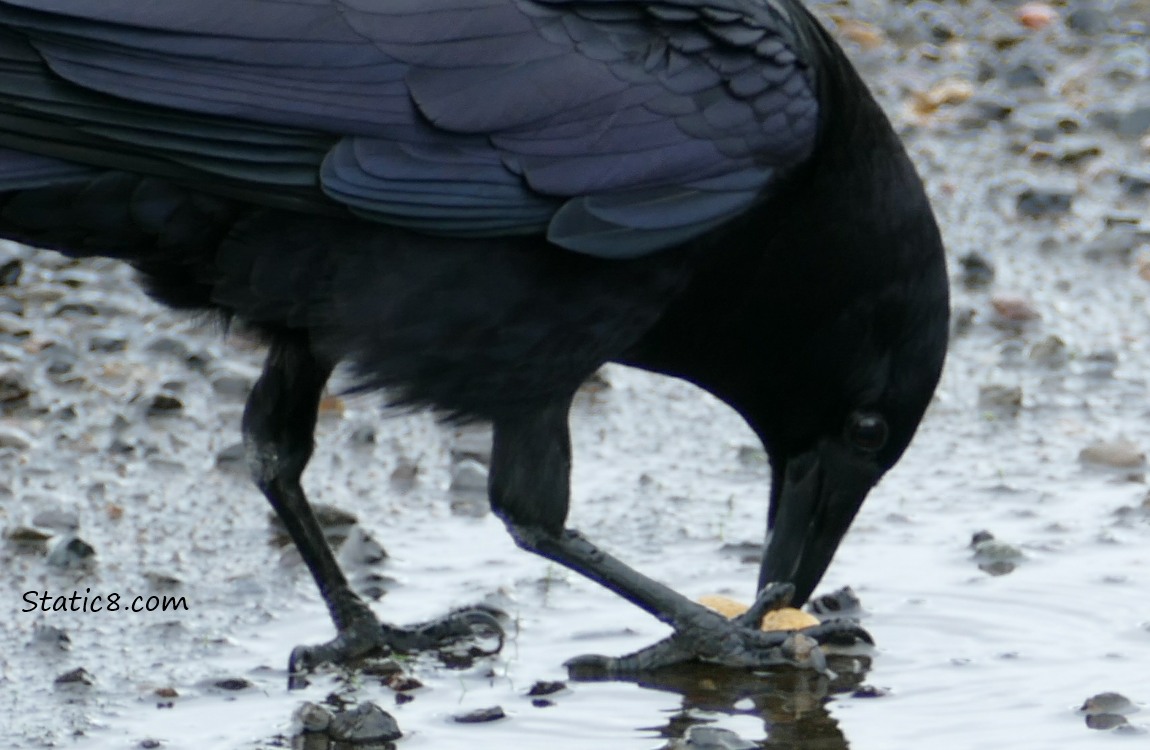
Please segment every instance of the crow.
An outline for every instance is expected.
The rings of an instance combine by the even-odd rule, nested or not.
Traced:
[[[788,596],[800,604],[813,592],[866,495],[907,448],[937,385],[947,344],[948,294],[943,245],[923,185],[892,126],[836,42],[796,0],[0,0],[0,236],[73,256],[107,256],[132,264],[149,294],[179,311],[210,312],[259,334],[269,349],[244,411],[243,438],[253,479],[278,513],[316,580],[338,633],[330,643],[295,648],[288,665],[293,674],[412,642],[413,632],[383,623],[347,585],[301,488],[322,391],[335,366],[346,365],[358,390],[382,390],[393,404],[434,409],[448,419],[487,421],[494,427],[489,502],[518,545],[594,580],[673,627],[670,645],[640,659],[604,660],[605,668],[650,667],[685,659],[753,668],[788,659],[787,634],[761,633],[748,618],[727,620],[624,564],[566,525],[572,456],[567,415],[577,388],[605,362],[620,363],[696,383],[732,407],[760,437],[771,464],[766,544],[758,579],[760,609]]]

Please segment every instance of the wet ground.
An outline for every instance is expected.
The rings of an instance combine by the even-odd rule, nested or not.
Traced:
[[[578,654],[632,651],[666,634],[660,624],[597,587],[518,550],[466,485],[484,441],[417,415],[380,416],[376,400],[357,398],[329,402],[306,485],[315,499],[357,515],[359,530],[341,553],[359,586],[382,596],[374,606],[387,620],[413,622],[483,600],[504,608],[514,622],[503,654],[459,670],[421,659],[401,664],[417,684],[370,676],[323,675],[302,691],[286,692],[284,666],[291,646],[330,638],[328,618],[302,564],[275,544],[264,501],[247,481],[235,451],[244,390],[258,371],[257,348],[167,314],[138,294],[127,271],[109,262],[80,263],[5,245],[0,252],[0,528],[0,744],[22,748],[265,748],[290,746],[296,706],[330,697],[380,704],[401,722],[403,747],[657,748],[697,723],[729,730],[756,747],[799,748],[1094,748],[1145,743],[1150,693],[1150,515],[1143,452],[1150,447],[1150,140],[1150,3],[1126,1],[1028,9],[1019,21],[1013,3],[820,5],[893,115],[928,183],[951,251],[956,334],[939,394],[908,454],[872,495],[824,581],[825,589],[851,584],[862,598],[877,645],[869,673],[850,674],[867,660],[847,661],[839,685],[795,673],[733,685],[716,675],[682,677],[674,684],[572,683],[550,696],[528,696],[534,683],[567,679],[561,662]],[[765,516],[768,469],[750,434],[732,413],[689,386],[616,367],[575,405],[573,425],[577,461],[572,524],[641,569],[693,596],[717,592],[750,599]],[[25,612],[30,601],[91,590],[89,595],[184,597],[186,610],[175,612]],[[1134,702],[1090,718],[1078,709],[1088,696],[1119,692]],[[454,717],[499,705],[503,719],[461,724]],[[382,544],[390,557],[379,562],[361,531]]]

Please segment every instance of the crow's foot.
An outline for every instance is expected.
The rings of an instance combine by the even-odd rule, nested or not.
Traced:
[[[701,605],[675,624],[676,633],[649,647],[623,657],[608,657],[593,655],[578,657],[565,663],[573,678],[608,679],[638,674],[693,661],[740,669],[764,669],[786,666],[810,669],[825,674],[829,672],[820,644],[849,645],[860,643],[873,644],[873,638],[853,620],[831,620],[797,631],[763,631],[757,626],[765,613],[788,605],[793,589],[789,584],[774,584],[765,588],[756,601],[745,613],[729,619]]]
[[[362,658],[398,653],[434,652],[446,661],[458,663],[466,659],[497,654],[502,649],[506,634],[496,615],[497,611],[483,607],[472,607],[455,610],[440,618],[410,627],[400,627],[381,623],[370,610],[365,607],[347,620],[334,639],[324,644],[295,647],[289,659],[289,690],[306,686],[305,674],[324,664],[351,666]]]

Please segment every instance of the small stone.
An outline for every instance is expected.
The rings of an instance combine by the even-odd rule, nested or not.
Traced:
[[[211,686],[220,690],[233,691],[239,691],[249,689],[255,687],[253,683],[245,678],[237,677],[230,677],[212,681]]]
[[[1127,261],[1138,241],[1137,232],[1134,227],[1123,224],[1117,224],[1105,230],[1087,245],[1084,252],[1086,258],[1097,261],[1112,259],[1120,261]]]
[[[528,696],[538,697],[552,695],[566,689],[567,687],[566,683],[561,681],[537,681],[527,692]]]
[[[359,566],[368,566],[380,564],[388,558],[388,554],[384,548],[373,536],[356,525],[350,527],[345,540],[340,548],[340,558],[349,564]]]
[[[1000,294],[991,298],[991,304],[994,310],[1001,319],[1012,322],[1027,322],[1041,318],[1040,314],[1029,300],[1020,296]]]
[[[959,79],[949,79],[941,82],[926,91],[912,93],[911,109],[912,113],[920,117],[925,117],[945,106],[953,106],[966,102],[974,95],[974,87],[970,82]]]
[[[150,353],[164,355],[180,360],[186,360],[189,354],[187,346],[181,340],[171,337],[166,336],[155,339],[145,346],[145,350]]]
[[[1036,187],[1029,187],[1020,192],[1017,198],[1017,210],[1020,215],[1029,218],[1044,218],[1058,216],[1068,213],[1072,206],[1074,195],[1073,190],[1053,187],[1040,188]]]
[[[1135,712],[1139,710],[1133,702],[1122,694],[1115,692],[1103,692],[1087,698],[1079,710],[1088,714],[1102,713],[1123,714]]]
[[[360,446],[370,446],[375,444],[377,433],[376,429],[373,425],[367,424],[356,426],[349,435],[349,440],[354,444]]]
[[[1103,713],[1091,713],[1086,716],[1085,721],[1087,727],[1091,729],[1100,730],[1110,730],[1128,724],[1126,717],[1119,714]]]
[[[242,443],[238,442],[230,445],[219,451],[216,456],[216,467],[223,471],[237,473],[248,473],[248,468],[246,450]]]
[[[960,257],[959,262],[962,269],[962,283],[966,288],[971,290],[985,288],[993,282],[995,275],[995,270],[992,264],[978,253],[972,252]]]
[[[72,511],[63,509],[44,509],[35,513],[31,519],[34,526],[68,532],[74,532],[80,527],[79,515]]]
[[[162,743],[160,740],[148,738],[140,741],[137,746],[143,750],[153,750],[162,747]]]
[[[401,458],[397,465],[389,477],[389,481],[394,488],[400,492],[407,492],[414,488],[417,482],[419,471],[419,467],[417,463]]]
[[[14,368],[0,370],[0,402],[10,406],[28,399],[32,389],[28,384],[27,377],[23,372]]]
[[[5,539],[19,551],[41,553],[46,552],[48,541],[52,535],[42,530],[24,526],[19,526],[8,529],[5,533]]]
[[[1052,334],[1039,341],[1031,348],[1029,356],[1032,361],[1048,367],[1061,367],[1068,361],[1069,357],[1066,344],[1060,337]]]
[[[105,334],[96,334],[89,339],[88,344],[89,351],[105,353],[116,353],[124,351],[128,345],[124,338]]]
[[[23,265],[21,259],[13,259],[0,264],[0,287],[16,286],[19,282],[23,271]]]
[[[886,40],[882,31],[871,24],[859,20],[843,18],[836,21],[836,30],[839,36],[857,44],[862,50],[872,50],[883,46]]]
[[[867,684],[863,684],[856,688],[851,695],[855,698],[866,698],[864,699],[885,697],[890,694],[888,690],[875,686]]]
[[[491,722],[507,718],[501,706],[495,706],[489,708],[479,709],[463,714],[456,715],[452,717],[453,721],[466,724]]]
[[[328,729],[328,735],[333,741],[350,743],[389,742],[399,739],[402,735],[394,718],[377,705],[370,703],[361,703],[353,709],[339,713],[334,716]]]
[[[1118,178],[1119,183],[1126,191],[1130,196],[1140,196],[1150,192],[1150,170],[1128,169],[1119,173]]]
[[[1058,20],[1058,12],[1046,2],[1025,2],[1016,9],[1015,16],[1019,23],[1028,29],[1037,30],[1043,29]]]
[[[86,317],[95,317],[100,315],[100,311],[93,304],[75,302],[73,303],[65,303],[57,307],[53,313],[53,317],[65,318]]]
[[[63,629],[54,626],[46,625],[39,625],[34,628],[33,634],[32,643],[39,647],[54,651],[66,651],[70,649],[71,645],[71,639]]]
[[[1029,88],[1038,88],[1044,86],[1046,82],[1046,74],[1040,66],[1028,61],[1022,61],[1007,68],[1001,78],[1008,88],[1014,89]]]
[[[325,707],[310,701],[301,704],[293,713],[293,725],[297,727],[297,731],[308,732],[323,732],[328,729],[333,719],[332,713]]]
[[[1106,32],[1109,28],[1110,16],[1100,8],[1090,5],[1080,5],[1070,12],[1067,18],[1067,27],[1081,35],[1092,36]]]
[[[0,424],[0,450],[9,449],[20,451],[27,450],[32,444],[32,437],[26,432],[14,426],[10,425]]]
[[[672,739],[664,746],[664,750],[756,750],[760,745],[746,740],[742,738],[732,730],[703,724],[694,724],[689,727],[681,738]]]
[[[1092,465],[1124,469],[1135,469],[1142,468],[1145,463],[1145,454],[1136,444],[1124,439],[1118,439],[1111,441],[1097,441],[1081,450],[1078,458],[1081,463]]]
[[[227,372],[213,376],[211,383],[213,389],[216,394],[229,399],[242,400],[246,399],[253,385],[253,379],[243,374]]]
[[[423,687],[423,683],[416,678],[403,673],[395,673],[385,677],[382,684],[397,692],[406,692],[415,690]]]
[[[162,393],[154,395],[147,409],[147,417],[157,417],[170,415],[183,410],[183,404],[181,400],[172,394]]]
[[[471,425],[460,429],[456,433],[454,443],[451,448],[451,459],[453,463],[459,463],[468,458],[473,459],[484,466],[489,466],[491,461],[492,435],[491,428],[484,425]]]
[[[61,686],[90,686],[95,684],[95,681],[91,674],[81,667],[69,671],[62,674],[55,678],[54,683]]]
[[[737,459],[742,466],[753,467],[763,467],[769,465],[769,459],[766,452],[761,446],[749,445],[740,445],[737,451]]]
[[[488,473],[486,466],[473,458],[466,458],[458,463],[453,467],[450,491],[454,493],[473,492],[487,493]]]
[[[1008,386],[997,384],[979,386],[978,406],[980,410],[1004,413],[1016,414],[1021,410],[1023,399],[1023,394],[1021,386]]]
[[[65,536],[53,547],[46,560],[47,564],[54,567],[66,569],[71,569],[87,567],[94,563],[95,551],[92,546],[77,536]]]

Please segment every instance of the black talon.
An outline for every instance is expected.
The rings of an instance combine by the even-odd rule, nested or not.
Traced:
[[[793,585],[788,583],[771,583],[764,587],[760,592],[756,600],[746,611],[731,619],[745,627],[758,628],[764,616],[769,612],[788,606],[793,598],[795,589]]]

